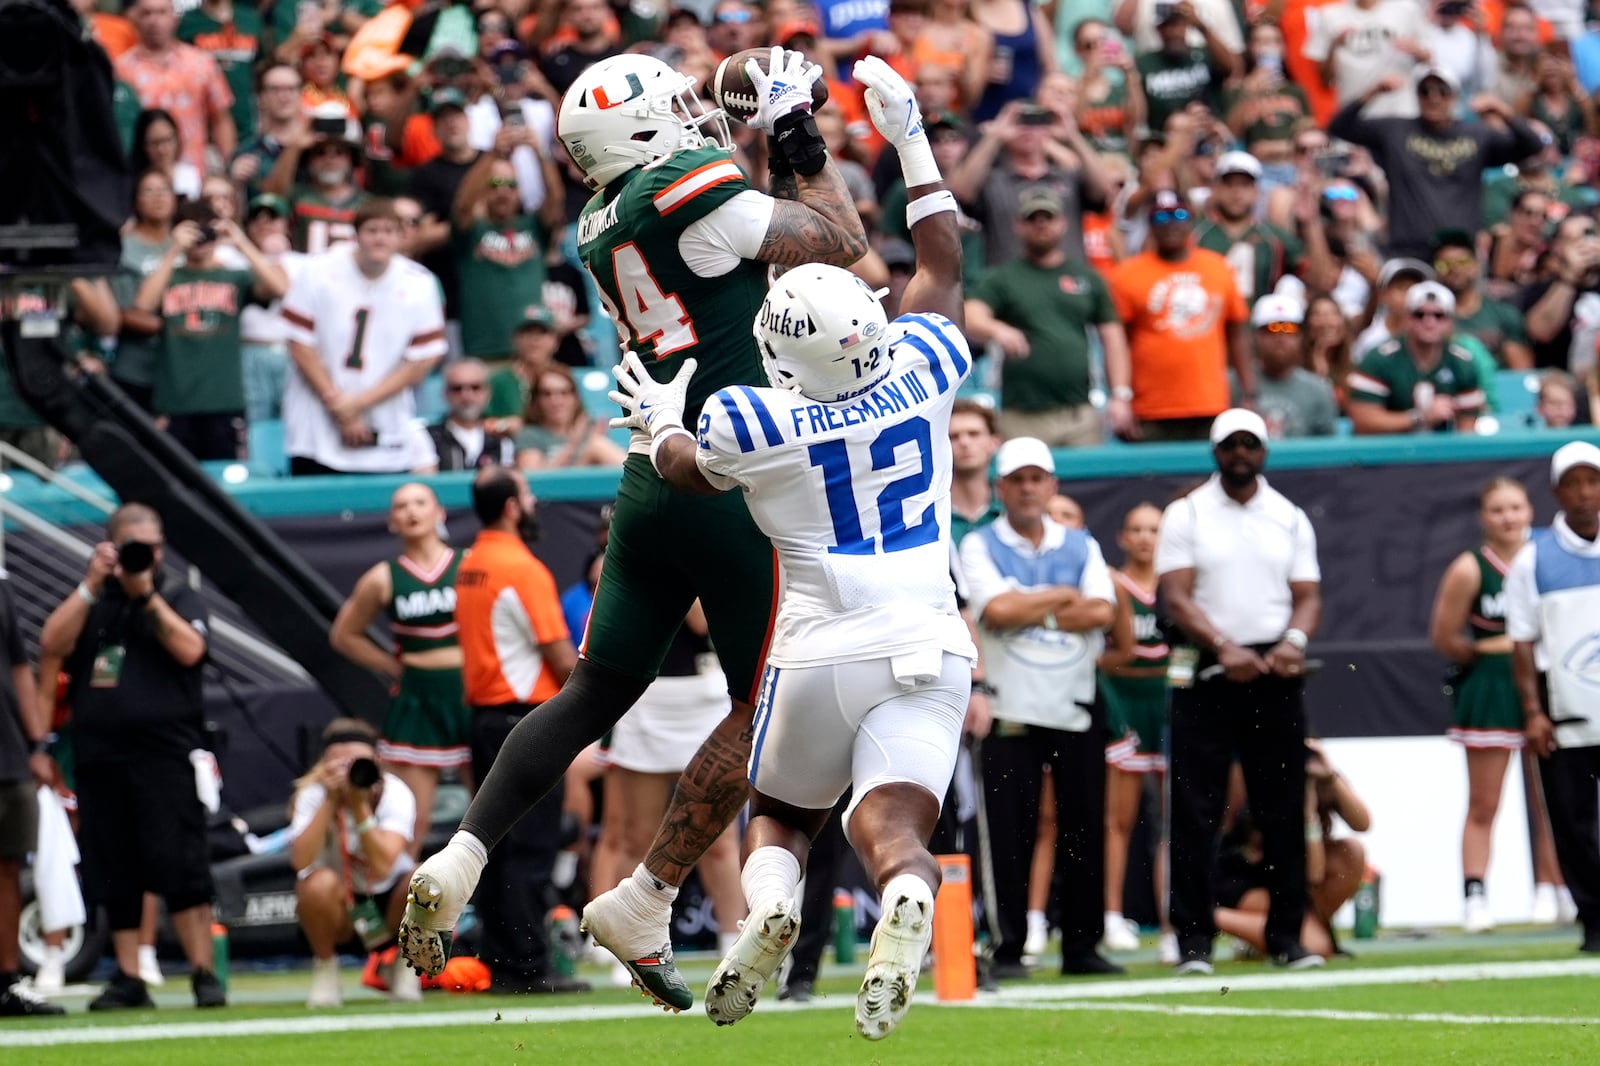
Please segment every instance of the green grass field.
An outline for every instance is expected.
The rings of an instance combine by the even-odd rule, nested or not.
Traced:
[[[422,1005],[401,1007],[359,988],[352,970],[343,1011],[305,1011],[306,973],[235,975],[229,1009],[201,1014],[189,1006],[186,979],[172,977],[158,995],[161,1010],[105,1016],[83,1012],[84,997],[62,999],[74,1012],[61,1021],[9,1021],[0,1026],[0,1062],[43,1066],[91,1064],[352,1066],[385,1062],[508,1065],[578,1062],[692,1063],[696,1066],[929,1066],[946,1063],[1290,1064],[1447,1063],[1473,1064],[1600,1063],[1600,960],[1576,955],[1571,932],[1539,932],[1480,938],[1356,943],[1361,956],[1318,971],[1291,974],[1250,963],[1221,965],[1213,978],[1176,979],[1142,953],[1126,978],[1089,981],[1054,978],[1046,971],[965,1004],[941,1004],[933,997],[928,974],[907,1022],[885,1042],[871,1043],[854,1034],[852,1019],[855,980],[848,970],[826,966],[819,998],[804,1007],[767,1000],[739,1026],[718,1030],[696,1008],[680,1016],[664,1015],[629,992],[607,988],[605,971],[585,968],[600,990],[585,996],[526,997],[456,996],[430,992]],[[684,968],[702,987],[715,960],[695,959]]]

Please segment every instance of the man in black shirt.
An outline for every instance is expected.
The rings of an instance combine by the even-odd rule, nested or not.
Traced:
[[[408,195],[422,204],[425,213],[416,234],[412,255],[439,278],[444,295],[447,319],[459,319],[459,285],[454,257],[450,251],[451,222],[456,195],[465,176],[482,154],[470,144],[471,132],[464,95],[455,89],[446,88],[434,91],[430,108],[441,150],[439,155],[411,173]]]
[[[96,546],[83,581],[54,609],[40,633],[40,658],[61,657],[70,680],[67,694],[73,713],[82,877],[87,903],[106,907],[119,971],[90,1007],[91,1011],[153,1006],[138,972],[138,931],[145,892],[164,897],[170,920],[193,970],[191,981],[197,1007],[225,1006],[225,993],[214,972],[211,934],[213,886],[206,851],[205,818],[190,757],[203,743],[202,664],[206,655],[207,612],[202,600],[184,584],[162,584],[163,531],[159,514],[143,504],[126,503],[111,515],[106,540]]]
[[[621,40],[611,29],[613,13],[608,0],[566,0],[564,22],[576,34],[576,41],[560,46],[541,61],[541,71],[559,96],[564,95],[581,73],[594,63],[623,51]]]
[[[36,715],[34,678],[27,661],[10,581],[0,569],[0,1017],[64,1015],[65,1009],[47,1002],[19,980],[19,927],[21,908],[20,873],[22,861],[36,846],[38,831],[37,786],[47,784],[52,777],[44,739],[45,725]]]

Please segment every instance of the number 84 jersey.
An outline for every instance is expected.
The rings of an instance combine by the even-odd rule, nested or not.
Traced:
[[[627,347],[638,354],[656,380],[671,380],[685,358],[697,358],[699,366],[689,388],[686,414],[697,414],[706,396],[725,385],[765,381],[751,326],[768,290],[766,265],[754,260],[770,226],[772,199],[753,189],[725,149],[710,146],[676,152],[648,166],[635,169],[596,194],[584,208],[577,223],[578,255],[596,282],[597,290]]]
[[[933,647],[970,658],[976,653],[956,605],[950,570],[950,491],[953,467],[947,427],[957,389],[971,370],[971,356],[961,332],[942,315],[904,315],[889,324],[888,370],[873,387],[847,400],[824,404],[792,391],[742,385],[721,389],[707,399],[699,421],[698,466],[714,486],[742,490],[753,518],[775,545],[782,570],[779,613],[767,661],[778,667],[799,667],[887,657]]]

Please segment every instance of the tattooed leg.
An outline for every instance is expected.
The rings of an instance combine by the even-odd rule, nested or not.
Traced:
[[[705,852],[736,817],[748,798],[748,765],[753,736],[753,707],[741,701],[735,701],[731,712],[708,737],[678,781],[662,824],[644,864],[651,875],[668,884],[680,886]]]

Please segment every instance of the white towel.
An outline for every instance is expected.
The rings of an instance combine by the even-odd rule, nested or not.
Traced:
[[[34,867],[35,892],[39,903],[41,929],[46,933],[73,928],[86,923],[86,911],[75,868],[80,858],[78,847],[61,797],[51,789],[41,786],[38,791],[38,837]]]

